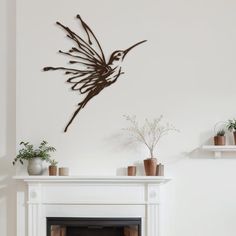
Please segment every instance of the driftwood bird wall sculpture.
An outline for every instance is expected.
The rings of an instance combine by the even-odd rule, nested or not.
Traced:
[[[71,89],[74,91],[78,91],[79,93],[84,95],[84,99],[78,103],[78,107],[74,112],[71,118],[65,127],[64,132],[66,132],[68,128],[71,124],[77,115],[87,104],[93,97],[97,95],[105,88],[115,83],[120,75],[123,74],[121,66],[124,59],[128,52],[135,47],[147,41],[145,40],[141,41],[133,45],[125,50],[117,50],[112,53],[107,63],[102,48],[98,40],[90,28],[82,19],[78,14],[77,18],[80,22],[82,26],[83,33],[85,33],[85,38],[74,32],[69,28],[59,22],[55,22],[65,30],[69,39],[73,41],[74,45],[72,47],[69,51],[65,51],[59,50],[59,53],[69,57],[70,58],[69,63],[75,65],[75,66],[71,68],[65,67],[44,67],[44,71],[61,70],[65,72],[65,76],[66,75],[70,77],[66,81],[72,85]]]

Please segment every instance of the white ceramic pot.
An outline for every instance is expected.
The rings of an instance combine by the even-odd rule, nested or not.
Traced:
[[[37,157],[34,158],[29,160],[28,163],[28,168],[27,168],[29,176],[30,175],[42,175],[43,171],[42,161],[41,158]]]

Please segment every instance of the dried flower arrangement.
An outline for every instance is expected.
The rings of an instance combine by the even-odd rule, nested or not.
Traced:
[[[150,155],[150,158],[144,160],[144,164],[145,172],[147,176],[153,176],[157,175],[157,160],[154,156],[154,152],[157,145],[161,138],[169,133],[169,132],[174,131],[178,131],[174,126],[168,123],[164,124],[162,124],[162,120],[163,118],[162,114],[159,118],[156,118],[151,121],[147,119],[146,118],[144,124],[140,126],[137,120],[136,121],[136,116],[131,116],[125,115],[126,120],[131,124],[131,126],[127,128],[123,129],[129,133],[129,134],[132,141],[141,143],[145,145],[149,151]]]
[[[150,158],[154,158],[154,152],[157,145],[161,138],[169,133],[169,132],[174,131],[178,131],[174,126],[168,123],[164,124],[161,123],[163,118],[162,114],[159,118],[156,118],[151,121],[147,119],[146,118],[144,124],[140,126],[135,116],[124,115],[125,119],[132,125],[129,127],[122,130],[128,131],[131,138],[134,142],[138,142],[144,144],[148,149],[150,154]]]

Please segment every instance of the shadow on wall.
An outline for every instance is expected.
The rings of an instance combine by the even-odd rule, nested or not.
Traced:
[[[11,177],[15,174],[12,164],[12,160],[15,156],[16,138],[16,50],[15,46],[16,40],[15,34],[16,30],[16,0],[6,0],[6,27],[5,25],[6,45],[6,75],[4,79],[6,80],[6,109],[3,113],[5,116],[6,124],[5,140],[6,146],[4,147],[5,153],[0,156],[0,207],[4,209],[0,209],[0,220],[1,236],[16,236],[16,219],[16,201],[15,184]]]
[[[199,136],[200,141],[201,145],[190,152],[185,154],[190,158],[195,159],[201,159],[212,158],[214,157],[213,153],[209,153],[203,150],[202,147],[202,146],[207,145],[212,145],[212,138],[210,138],[214,136],[214,132],[213,134],[212,131],[208,130],[208,131],[201,133]],[[209,138],[206,138],[207,137]]]

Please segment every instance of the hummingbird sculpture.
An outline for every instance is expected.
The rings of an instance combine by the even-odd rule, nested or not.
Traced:
[[[78,108],[74,112],[71,118],[65,127],[64,132],[66,132],[73,121],[77,115],[87,104],[93,97],[97,95],[105,88],[115,83],[120,75],[123,74],[121,66],[124,59],[128,52],[135,47],[147,41],[145,40],[141,41],[133,45],[125,50],[117,50],[112,53],[108,62],[107,63],[101,46],[99,42],[94,34],[90,28],[82,19],[79,14],[77,15],[86,36],[86,39],[84,39],[69,28],[59,22],[55,22],[67,32],[67,37],[72,40],[76,44],[69,51],[65,51],[59,50],[59,54],[60,53],[74,59],[69,61],[70,64],[78,64],[76,68],[58,67],[44,67],[43,70],[45,71],[56,70],[60,70],[64,71],[66,75],[70,75],[66,82],[72,84],[71,89],[85,95],[84,99],[78,103]]]

